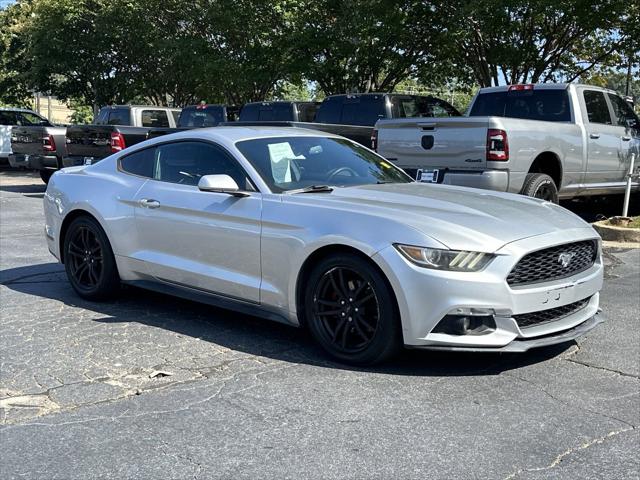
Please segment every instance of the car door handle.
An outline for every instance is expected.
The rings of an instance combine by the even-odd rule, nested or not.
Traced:
[[[141,199],[139,202],[140,206],[141,206],[145,208],[155,209],[160,207],[160,202],[156,200],[150,199]]]
[[[598,139],[600,138],[600,134],[596,133],[592,133],[588,136],[592,139]]]
[[[631,137],[629,136],[623,136],[621,137],[622,141],[630,141],[631,139]]]

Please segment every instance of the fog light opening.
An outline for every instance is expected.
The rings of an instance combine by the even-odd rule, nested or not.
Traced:
[[[466,335],[481,335],[493,332],[496,328],[495,320],[493,315],[446,315],[437,325],[431,333],[440,333],[459,336]]]

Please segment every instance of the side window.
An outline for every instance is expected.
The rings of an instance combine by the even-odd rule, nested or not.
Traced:
[[[97,117],[94,122],[96,124],[107,124],[109,113],[109,108],[107,107],[103,107],[99,112]]]
[[[168,116],[166,111],[162,110],[143,110],[141,113],[141,126],[146,127],[169,127],[169,121]]]
[[[597,123],[611,125],[612,123],[610,114],[606,100],[602,91],[585,90],[583,94],[589,122],[592,123]]]
[[[131,124],[130,115],[130,110],[127,108],[117,108],[109,110],[109,114],[107,124],[112,125],[119,125],[126,126]]]
[[[20,115],[22,126],[30,126],[49,125],[49,121],[41,117],[32,113],[26,112],[20,112],[19,117]]]
[[[120,161],[120,169],[128,173],[144,177],[153,178],[154,170],[154,163],[155,157],[154,153],[156,149],[152,147],[132,153],[121,158]]]
[[[640,130],[640,123],[638,122],[638,118],[629,104],[622,98],[616,95],[608,94],[609,98],[613,107],[617,125],[625,127],[630,127],[636,130]]]
[[[10,111],[0,111],[0,125],[11,125],[9,126],[17,125],[17,116],[16,112]]]
[[[187,185],[197,185],[201,177],[212,174],[225,174],[233,178],[241,190],[253,190],[245,173],[235,160],[220,148],[209,143],[189,141],[159,145],[156,149],[153,176],[156,180]]]
[[[171,113],[174,119],[174,122],[177,126],[178,124],[178,123],[181,111],[179,110],[171,110]]]

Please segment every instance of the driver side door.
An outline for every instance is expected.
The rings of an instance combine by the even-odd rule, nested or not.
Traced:
[[[260,255],[262,196],[253,186],[242,168],[232,156],[218,145],[203,141],[188,140],[162,144],[155,147],[152,178],[147,181],[136,195],[136,222],[140,244],[139,257],[147,263],[151,275],[164,282],[205,292],[256,303],[260,301],[261,266]],[[228,174],[248,196],[240,198],[221,193],[200,191],[197,186],[199,179],[208,174]]]

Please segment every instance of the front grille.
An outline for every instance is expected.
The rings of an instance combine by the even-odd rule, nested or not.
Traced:
[[[558,320],[577,312],[587,306],[591,298],[591,297],[563,306],[540,311],[517,315],[513,316],[520,328],[526,328]]]
[[[587,240],[553,247],[529,253],[522,258],[509,274],[507,278],[507,283],[512,286],[530,284],[564,278],[589,269],[595,262],[597,255],[597,242],[593,240]],[[563,261],[570,257],[568,264],[563,267]]]

